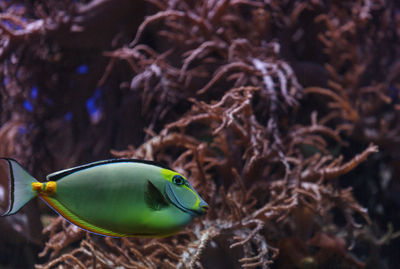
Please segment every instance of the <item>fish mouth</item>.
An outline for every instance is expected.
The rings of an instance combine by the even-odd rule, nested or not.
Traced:
[[[200,216],[204,215],[208,212],[209,206],[206,202],[202,201],[199,206],[199,209],[193,210],[195,209],[186,209],[189,210],[195,214],[193,215]]]
[[[202,205],[201,208],[201,214],[204,215],[208,212],[209,208],[208,204],[204,204],[206,205]]]
[[[200,205],[200,209],[196,210],[191,209],[187,209],[187,210],[191,211],[192,214],[196,216],[200,216],[205,215],[208,211],[209,207],[208,204],[203,204],[205,205]]]

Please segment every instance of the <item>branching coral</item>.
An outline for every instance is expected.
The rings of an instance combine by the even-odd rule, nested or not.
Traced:
[[[74,260],[85,261],[84,266],[92,266],[96,258],[98,263],[135,268],[202,267],[202,264],[213,264],[202,253],[213,247],[224,237],[231,249],[240,249],[237,263],[245,267],[258,267],[267,268],[280,251],[276,248],[283,239],[292,234],[303,240],[311,239],[312,235],[328,224],[332,209],[336,208],[340,210],[347,222],[347,238],[352,241],[354,229],[360,228],[354,220],[354,213],[360,214],[369,222],[367,212],[354,200],[350,189],[338,190],[332,186],[331,180],[347,172],[365,160],[368,155],[378,150],[372,145],[363,152],[342,165],[342,157],[334,158],[328,153],[322,152],[306,157],[300,150],[300,145],[290,141],[315,135],[321,130],[310,125],[308,132],[300,130],[294,125],[289,132],[295,134],[282,141],[280,150],[286,154],[284,163],[276,151],[267,143],[261,143],[268,135],[268,126],[263,127],[255,118],[252,100],[259,89],[251,86],[231,89],[219,101],[209,104],[193,100],[193,107],[181,120],[170,124],[160,133],[136,149],[113,153],[119,157],[151,158],[163,162],[171,163],[173,168],[189,176],[194,186],[210,204],[211,210],[205,219],[201,219],[175,237],[148,240],[140,239],[100,239],[94,243],[88,234],[80,247],[46,265],[62,263],[81,265]],[[333,130],[321,132],[320,139],[333,134]],[[58,252],[60,246],[51,243],[46,246]],[[54,240],[66,234],[69,229],[61,231],[59,236],[53,236]],[[315,255],[315,265],[320,265],[321,260]],[[343,262],[348,263],[347,254],[343,254]],[[345,245],[350,246],[353,242],[344,240]],[[111,246],[111,252],[106,249]]]
[[[127,61],[134,74],[130,84],[130,89],[142,92],[144,112],[149,112],[150,104],[154,105],[157,117],[152,122],[163,120],[170,110],[189,97],[200,96],[208,100],[207,93],[211,96],[220,96],[224,91],[220,86],[222,81],[236,87],[247,85],[260,86],[260,96],[270,101],[271,121],[275,121],[274,116],[279,109],[285,110],[289,107],[297,104],[297,100],[301,95],[301,88],[291,67],[284,61],[279,59],[280,45],[275,42],[261,42],[255,38],[268,34],[268,29],[264,27],[253,27],[253,23],[262,24],[265,18],[257,15],[257,11],[261,12],[265,4],[249,1],[225,1],[221,3],[214,3],[210,1],[198,1],[194,3],[185,2],[157,1],[155,5],[163,9],[144,20],[129,48],[126,47],[104,54],[112,59],[100,83],[104,83],[118,59]],[[161,22],[166,25],[165,29],[161,29],[158,33],[168,40],[171,45],[167,49],[162,45],[156,45],[158,51],[140,42],[145,31],[153,24]],[[240,9],[245,9],[252,13],[251,20],[245,24],[237,24],[245,18]]]
[[[320,15],[315,18],[315,22],[325,25],[326,31],[319,33],[318,37],[324,46],[324,52],[330,59],[324,66],[330,74],[329,89],[314,87],[305,89],[306,94],[319,94],[328,98],[329,113],[325,117],[325,122],[336,119],[346,124],[346,129],[353,135],[362,137],[367,141],[375,141],[381,145],[386,146],[387,141],[397,141],[395,133],[399,132],[397,127],[398,118],[395,114],[395,107],[397,103],[398,72],[394,70],[398,64],[395,60],[396,50],[386,50],[386,45],[398,39],[398,33],[396,29],[396,16],[391,11],[391,7],[396,8],[394,3],[388,2],[386,7],[384,1],[355,1],[351,5],[350,12],[345,12],[348,8],[345,4],[335,6],[330,13]],[[376,117],[376,113],[384,113],[380,117]],[[376,120],[382,118],[381,122]]]
[[[1,145],[0,152],[16,155],[42,173],[96,158],[105,158],[110,147],[113,156],[154,160],[168,165],[187,176],[211,207],[209,213],[175,236],[161,239],[105,238],[83,232],[59,218],[44,230],[49,239],[40,257],[49,258],[36,268],[70,267],[85,268],[241,268],[323,268],[334,261],[344,268],[363,268],[369,260],[357,255],[357,244],[368,243],[367,253],[380,247],[373,232],[365,232],[373,221],[364,207],[355,199],[351,182],[342,183],[379,147],[386,154],[398,156],[399,116],[398,40],[399,36],[398,4],[387,1],[282,1],[212,0],[190,1],[149,0],[146,7],[135,8],[143,1],[119,0],[95,0],[82,3],[38,3],[31,14],[25,9],[18,14],[8,3],[1,3],[0,30],[0,59],[5,59],[0,66],[2,80],[0,140],[7,143]],[[101,120],[91,122],[88,101],[100,107]],[[86,81],[77,70],[82,66],[90,71]],[[33,99],[31,89],[40,88],[39,95]],[[26,100],[33,102],[33,107],[23,108]],[[97,101],[91,96],[96,92],[100,93]],[[218,264],[222,257],[227,264]],[[141,20],[145,11],[150,15]],[[82,64],[81,57],[89,62]]]

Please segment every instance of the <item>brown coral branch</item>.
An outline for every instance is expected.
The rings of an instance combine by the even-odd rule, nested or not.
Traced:
[[[339,177],[339,176],[347,173],[352,170],[361,163],[365,161],[370,154],[379,151],[377,145],[370,144],[362,153],[357,155],[352,159],[346,163],[338,167],[330,167],[322,169],[319,171],[313,171],[307,170],[302,173],[300,181],[313,181],[317,179],[322,178],[326,180],[330,180]]]
[[[358,112],[348,100],[332,91],[327,89],[316,87],[309,87],[303,90],[307,94],[315,93],[323,95],[328,96],[334,100],[336,102],[332,103],[338,108],[342,108],[343,109],[343,113],[342,115],[346,117],[346,119],[356,122],[359,120],[359,116]]]
[[[67,262],[69,259],[73,261],[79,268],[83,269],[88,268],[80,261],[74,255],[77,253],[81,251],[81,249],[77,249],[69,253],[65,254],[53,260],[44,266],[36,265],[35,268],[40,269],[48,269],[52,268],[56,265],[60,263]]]
[[[166,11],[161,11],[157,13],[154,15],[147,17],[139,27],[136,35],[134,39],[129,45],[130,47],[134,47],[139,41],[143,33],[150,23],[153,23],[159,20],[166,18],[176,18],[187,19],[192,22],[199,26],[203,31],[205,33],[211,32],[210,31],[211,26],[207,24],[204,20],[202,20],[199,18],[194,14],[190,12],[185,13],[185,12],[178,11],[172,10],[168,10]]]
[[[185,74],[189,66],[196,58],[201,56],[205,54],[207,52],[214,50],[219,50],[225,48],[225,45],[221,42],[211,41],[207,41],[203,43],[197,48],[192,52],[190,52],[190,54],[183,62],[182,68],[181,68],[180,72],[179,81],[182,81]]]
[[[215,229],[213,226],[203,232],[202,233],[198,246],[189,263],[188,264],[188,268],[194,268],[195,263],[200,259],[201,255],[207,244],[217,233],[216,234]]]
[[[168,256],[175,260],[180,261],[181,257],[177,254],[172,251],[169,246],[166,245],[159,242],[154,241],[149,243],[142,247],[146,251],[150,249],[159,248],[163,249]]]
[[[239,262],[242,263],[242,267],[245,268],[252,268],[264,265],[273,263],[272,261],[263,259],[268,252],[268,250],[269,249],[265,248],[257,255],[252,257],[247,257],[239,259]]]
[[[224,66],[218,70],[217,69],[216,73],[210,81],[201,89],[197,91],[197,94],[200,95],[206,92],[207,91],[217,82],[224,76],[228,73],[233,70],[238,69],[243,72],[252,73],[256,70],[255,69],[247,64],[246,64],[242,62],[234,62]]]
[[[242,226],[245,227],[252,224],[256,224],[256,227],[251,231],[247,237],[243,239],[239,237],[234,238],[236,239],[242,239],[242,240],[237,242],[230,245],[229,248],[232,248],[243,245],[250,241],[259,231],[263,228],[264,224],[262,221],[255,219],[247,221],[243,222],[242,221]]]
[[[46,243],[45,247],[41,253],[39,253],[39,257],[43,257],[47,255],[52,250],[50,257],[56,257],[61,250],[73,242],[75,242],[83,238],[86,232],[73,225],[68,226],[64,231],[61,231],[56,234],[51,234],[58,228],[55,228],[65,224],[65,220],[61,217],[59,217],[59,220],[50,225],[48,229],[45,229],[46,232],[50,232],[51,240]]]

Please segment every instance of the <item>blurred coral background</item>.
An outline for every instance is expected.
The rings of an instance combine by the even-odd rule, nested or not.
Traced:
[[[187,176],[210,206],[208,215],[198,219],[177,235],[162,239],[112,238],[86,233],[58,216],[39,200],[32,201],[18,214],[0,219],[0,268],[315,268],[396,268],[399,263],[400,191],[400,2],[392,0],[303,0],[180,0],[66,0],[2,0],[0,7],[0,156],[15,158],[41,181],[51,172],[97,160],[120,157],[156,160]],[[4,197],[6,186],[0,186],[0,198]]]

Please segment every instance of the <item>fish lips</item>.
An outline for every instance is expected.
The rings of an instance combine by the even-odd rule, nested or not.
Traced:
[[[186,213],[187,213],[193,216],[199,216],[203,215],[207,212],[208,208],[208,204],[199,197],[201,201],[199,205],[200,209],[201,210],[194,210],[185,205],[185,202],[180,199],[179,197],[175,192],[171,183],[167,183],[165,187],[165,191],[166,195],[171,202],[173,204],[180,209]]]

